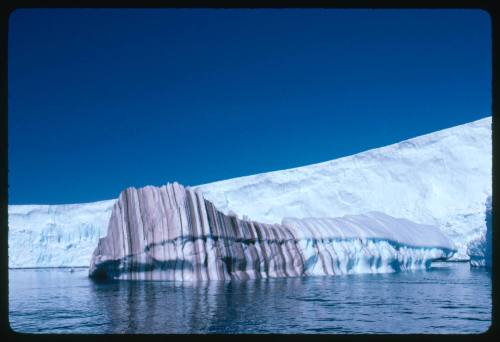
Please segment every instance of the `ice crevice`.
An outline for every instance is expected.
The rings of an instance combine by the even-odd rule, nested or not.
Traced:
[[[478,239],[472,241],[468,244],[467,253],[470,258],[470,265],[473,267],[481,267],[492,268],[492,229],[493,231],[492,222],[492,198],[493,197],[489,196],[486,201],[485,206],[485,211],[486,232],[481,235]]]

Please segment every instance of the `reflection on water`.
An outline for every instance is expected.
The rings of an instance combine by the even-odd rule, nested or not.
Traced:
[[[12,328],[18,332],[121,333],[378,333],[455,333],[482,332],[488,329],[491,319],[491,274],[484,270],[470,270],[468,264],[446,263],[430,270],[389,274],[254,280],[242,282],[179,283],[155,281],[120,281],[96,282],[89,280],[85,269],[71,273],[66,270],[9,270],[9,316]]]
[[[299,299],[294,305],[283,305],[283,295],[295,296],[294,289],[304,286],[305,278],[281,279],[277,281],[259,280],[248,282],[229,283],[219,282],[189,283],[157,282],[136,282],[116,281],[91,285],[92,299],[96,306],[96,310],[104,314],[104,320],[112,323],[107,332],[180,332],[184,333],[215,332],[235,332],[258,328],[254,331],[271,329],[280,318],[275,315],[285,315],[293,317],[304,315],[303,306]]]

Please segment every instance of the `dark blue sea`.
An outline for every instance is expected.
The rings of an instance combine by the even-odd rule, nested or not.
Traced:
[[[492,291],[491,273],[484,269],[471,269],[467,263],[435,263],[431,269],[391,274],[376,274],[274,279],[237,282],[180,283],[156,281],[114,281],[97,283],[87,277],[88,269],[41,269],[9,270],[9,319],[11,327],[15,332],[40,333],[190,333],[198,334],[219,333],[391,333],[484,333],[491,325]]]

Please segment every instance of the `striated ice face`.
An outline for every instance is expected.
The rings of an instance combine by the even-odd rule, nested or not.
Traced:
[[[453,244],[438,228],[392,217],[378,212],[334,218],[283,219],[282,224],[268,224],[245,220],[224,214],[198,192],[175,183],[160,187],[130,188],[123,191],[113,209],[106,237],[101,239],[93,254],[88,275],[98,278],[176,280],[240,280],[262,278],[390,272],[429,267],[433,260],[450,258],[455,251]]]

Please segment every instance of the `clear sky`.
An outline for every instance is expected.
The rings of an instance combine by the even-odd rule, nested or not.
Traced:
[[[16,10],[10,17],[8,51],[9,204],[50,204],[87,202],[114,198],[128,186],[162,185],[170,181],[191,185],[321,162],[389,144],[491,115],[491,23],[487,13],[476,10],[258,10],[171,9],[157,10],[69,10]]]

